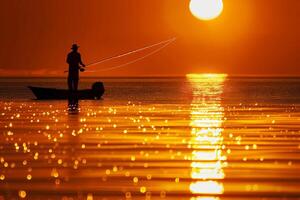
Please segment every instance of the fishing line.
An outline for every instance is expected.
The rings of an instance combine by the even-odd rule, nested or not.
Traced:
[[[156,46],[157,46],[167,43],[167,44],[170,43],[174,42],[176,39],[175,37],[167,40],[162,41],[158,43],[143,47],[132,51],[126,52],[126,53],[115,56],[110,57],[93,63],[87,65],[88,68],[88,66],[90,67],[96,65],[101,64],[105,62],[109,62],[108,61],[120,58],[136,53],[152,48]]]
[[[162,42],[158,43],[154,45],[151,45],[151,47],[157,46],[159,44],[167,43],[165,44],[159,48],[139,58],[138,58],[126,63],[111,67],[97,70],[89,71],[85,71],[88,72],[93,72],[108,71],[124,67],[128,65],[130,65],[146,58],[158,52],[172,43],[176,40],[176,38],[172,38],[172,39]],[[139,49],[140,50],[131,51],[130,53],[126,53],[127,55],[131,54],[131,52],[137,52],[141,50]],[[143,50],[150,48],[150,46],[146,47],[144,47]],[[123,55],[125,55],[124,53]],[[97,64],[99,64],[98,62]]]

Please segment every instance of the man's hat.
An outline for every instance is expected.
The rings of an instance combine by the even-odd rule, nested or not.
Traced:
[[[80,47],[76,44],[73,44],[71,48],[72,49],[78,49]]]

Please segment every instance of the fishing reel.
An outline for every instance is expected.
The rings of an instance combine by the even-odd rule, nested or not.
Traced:
[[[84,68],[80,68],[80,72],[84,72],[86,70]]]

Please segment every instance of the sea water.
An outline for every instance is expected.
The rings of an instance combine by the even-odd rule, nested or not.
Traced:
[[[200,200],[223,199],[294,199],[300,197],[300,111],[300,78],[250,77],[234,77],[218,74],[196,74],[175,78],[81,78],[79,88],[90,88],[93,82],[103,81],[106,89],[103,99],[94,101],[80,101],[77,108],[70,109],[67,101],[36,101],[27,86],[66,88],[66,80],[61,78],[0,78],[0,199],[162,199],[181,199]]]

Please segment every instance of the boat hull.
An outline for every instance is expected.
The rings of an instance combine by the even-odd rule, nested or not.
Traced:
[[[79,90],[76,92],[71,92],[68,90],[64,89],[48,88],[40,87],[28,86],[28,87],[33,93],[38,100],[57,100],[70,99],[94,100],[101,99],[105,91],[102,82],[102,88],[92,89]]]

